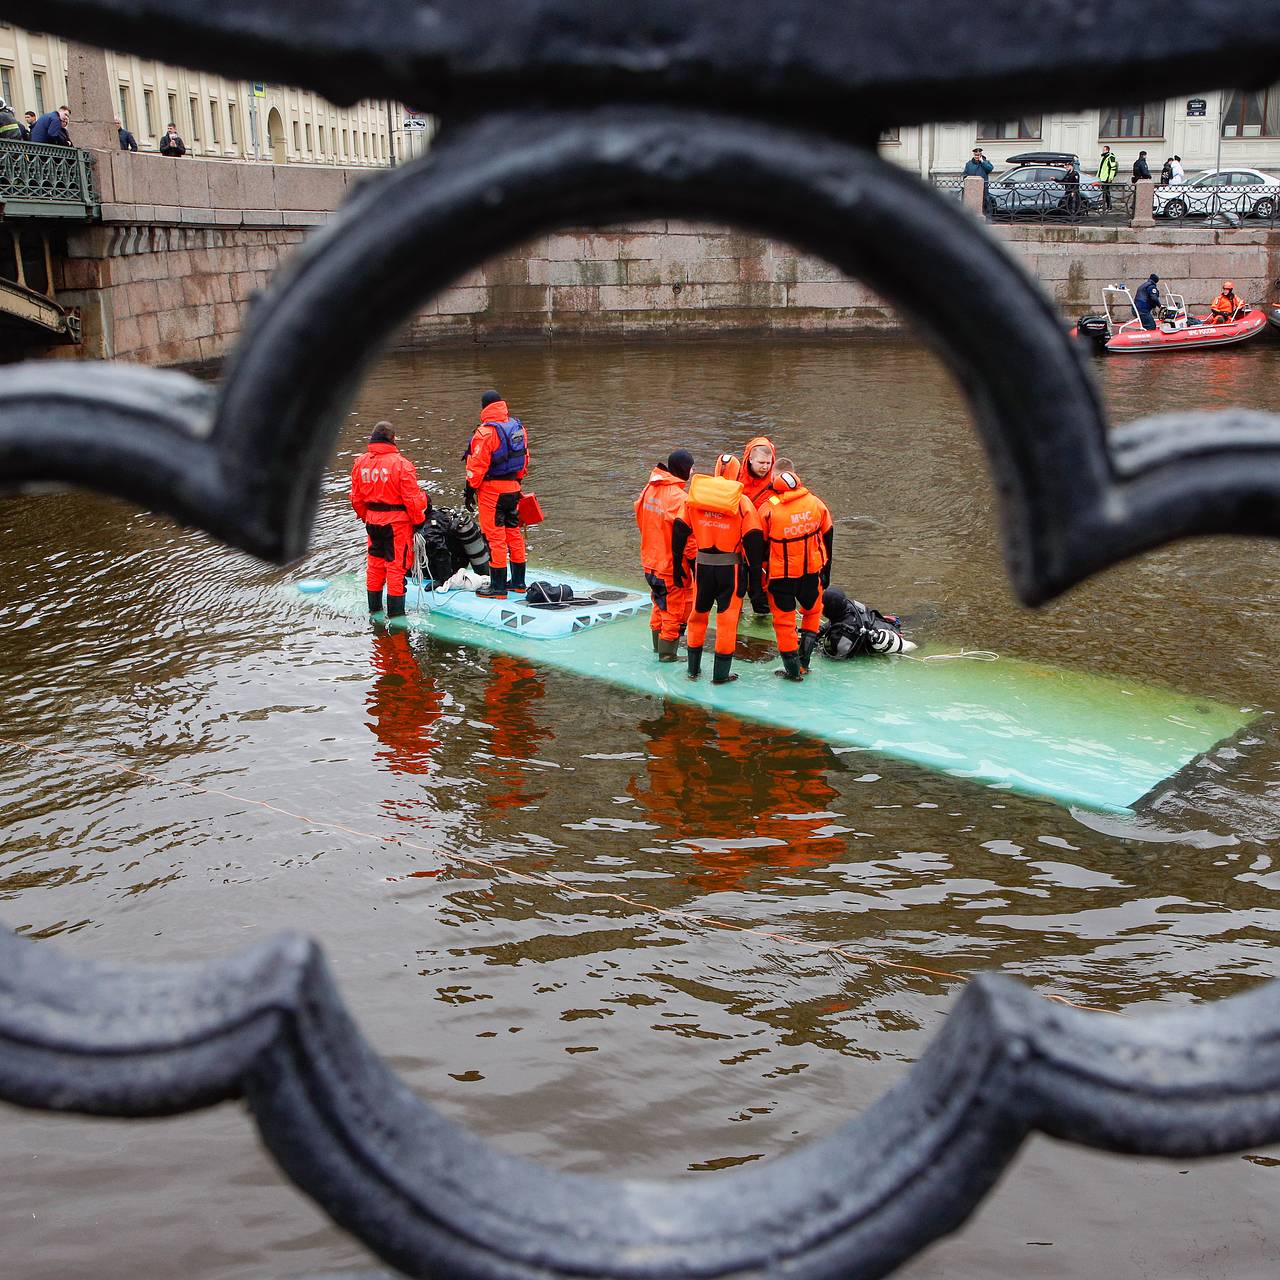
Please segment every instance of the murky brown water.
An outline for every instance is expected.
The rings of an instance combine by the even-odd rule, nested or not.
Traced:
[[[208,957],[288,927],[318,935],[366,1032],[420,1093],[503,1147],[569,1170],[686,1176],[779,1153],[829,1131],[900,1078],[958,994],[955,983],[811,953],[757,936],[697,930],[624,907],[513,883],[451,859],[458,850],[802,938],[962,973],[995,967],[1092,1006],[1136,1012],[1228,995],[1274,975],[1277,748],[1207,763],[1155,816],[1167,839],[1116,839],[1083,825],[1062,808],[654,700],[512,659],[291,609],[274,590],[281,576],[156,519],[83,495],[0,503],[0,692],[7,708],[0,759],[7,838],[0,870],[0,921],[92,957],[162,962]],[[1035,616],[1012,604],[996,549],[989,482],[961,402],[940,366],[908,344],[878,340],[768,347],[758,342],[467,350],[389,359],[365,387],[334,464],[307,569],[324,573],[355,567],[360,541],[345,501],[345,472],[372,419],[391,416],[421,473],[452,490],[479,389],[495,383],[532,428],[538,492],[551,517],[535,542],[534,561],[637,581],[630,503],[656,456],[681,443],[703,458],[768,432],[839,516],[837,580],[953,642],[1273,707],[1280,547],[1230,540],[1181,545],[1120,569]],[[251,1277],[324,1273],[366,1258],[276,1175],[236,1107],[197,1117],[129,1126],[4,1112],[0,1222],[5,1275]],[[1035,1141],[968,1229],[908,1269],[909,1277],[1275,1275],[1279,1169],[1238,1157],[1190,1166],[1118,1160]],[[1116,419],[1174,405],[1273,404],[1280,352],[1269,340],[1245,351],[1098,365]],[[410,834],[428,853],[327,834],[257,806],[190,791],[208,785],[371,832]],[[102,765],[75,769],[12,745],[17,739],[100,755]],[[118,774],[109,762],[133,764],[161,781]]]

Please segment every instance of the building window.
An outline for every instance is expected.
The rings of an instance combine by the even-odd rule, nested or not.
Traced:
[[[292,124],[293,147],[295,154],[301,154],[301,145],[300,126],[298,121],[294,120]]]
[[[174,93],[167,94],[168,120],[177,126],[179,124],[178,103],[178,96]]]
[[[118,91],[119,115],[122,126],[127,130],[132,128],[131,121],[131,113],[129,105],[129,89],[127,85],[119,84]]]
[[[146,129],[148,136],[156,136],[158,132],[156,125],[155,110],[155,92],[150,89],[144,89],[144,109]]]
[[[200,114],[199,100],[193,96],[188,99],[191,124],[191,137],[194,144],[199,144],[201,139]]]
[[[348,130],[344,128],[341,132],[341,154],[343,159],[347,158],[349,153],[348,134]]]
[[[324,125],[317,125],[319,155],[324,156],[326,149],[326,130]]]
[[[306,123],[304,129],[306,150],[309,155],[313,150],[313,133],[311,123]]]
[[[216,99],[210,99],[210,110],[211,142],[215,147],[220,146],[219,113],[219,105]]]
[[[44,72],[34,72],[33,77],[36,115],[46,115],[46,78]]]
[[[235,101],[228,101],[228,138],[229,144],[233,147],[238,147],[237,110]]]
[[[1136,106],[1104,109],[1101,115],[1099,136],[1103,138],[1160,138],[1164,136],[1164,102]]]
[[[1232,91],[1227,94],[1222,123],[1222,137],[1229,138],[1280,137],[1280,86],[1274,86],[1268,89],[1257,91]]]
[[[0,93],[7,104],[17,112],[17,108],[14,99],[12,85],[13,67],[0,65]]]
[[[1039,140],[1042,135],[1042,118],[1039,114],[1006,121],[991,121],[979,122],[977,135],[978,139],[995,141],[1010,140]]]
[[[896,127],[881,130],[879,136],[879,142],[882,144],[896,144],[900,143],[900,129]]]

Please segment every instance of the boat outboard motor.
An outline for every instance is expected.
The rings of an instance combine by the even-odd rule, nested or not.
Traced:
[[[1079,318],[1077,325],[1077,332],[1080,337],[1091,340],[1099,347],[1103,347],[1111,335],[1107,316],[1100,314],[1089,314]]]

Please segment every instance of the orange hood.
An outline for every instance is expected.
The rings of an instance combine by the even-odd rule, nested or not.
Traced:
[[[760,494],[771,493],[772,472],[776,461],[776,449],[772,441],[767,437],[757,437],[748,441],[743,450],[741,462],[741,472],[739,478],[743,483],[745,494],[759,505]],[[766,448],[769,454],[769,470],[763,478],[756,477],[749,469],[748,462],[751,451],[758,446]]]
[[[483,424],[494,422],[506,422],[510,417],[508,406],[504,400],[498,400],[481,409],[479,421]]]

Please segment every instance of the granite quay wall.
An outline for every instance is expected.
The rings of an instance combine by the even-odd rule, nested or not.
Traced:
[[[466,274],[419,312],[401,335],[404,346],[422,346],[441,341],[649,336],[676,337],[725,332],[765,334],[829,334],[891,330],[904,322],[897,309],[821,260],[763,237],[676,221],[655,221],[588,231],[566,231],[537,238]],[[1280,271],[1280,231],[995,225],[986,229],[1038,281],[1068,319],[1099,306],[1101,286],[1126,281],[1134,287],[1154,269],[1193,305],[1207,308],[1224,278],[1232,278],[1249,300],[1264,301]]]
[[[74,358],[122,358],[160,366],[217,360],[227,352],[239,334],[245,305],[310,228],[325,223],[370,170],[173,159],[144,153],[95,152],[97,182],[102,200],[102,222],[68,231],[65,251],[55,265],[55,287],[60,304],[80,307],[85,341],[79,348],[52,348],[48,354]]]

